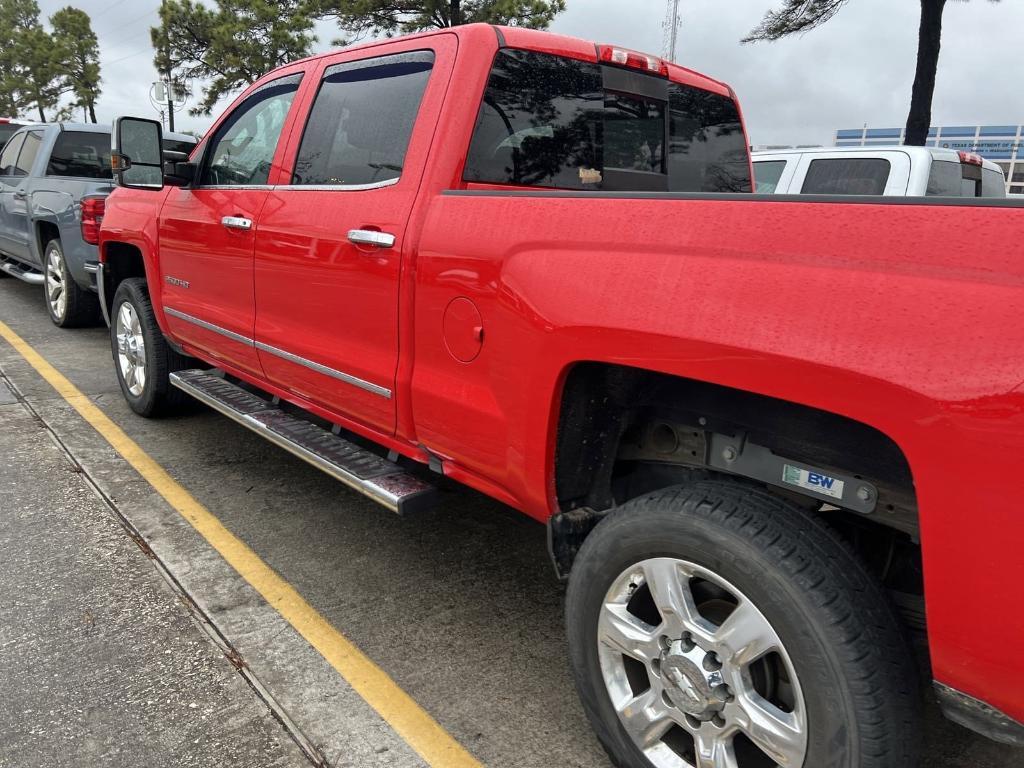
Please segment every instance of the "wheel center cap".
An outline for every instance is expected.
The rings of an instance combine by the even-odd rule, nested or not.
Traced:
[[[702,648],[678,639],[663,653],[660,667],[665,683],[665,691],[672,703],[680,710],[700,720],[710,720],[723,709],[728,697],[728,692],[719,666],[710,662],[710,657]]]

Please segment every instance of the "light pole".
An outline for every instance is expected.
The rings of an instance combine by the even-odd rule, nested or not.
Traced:
[[[678,34],[680,25],[679,10],[679,4],[680,0],[668,0],[666,18],[664,22],[663,58],[675,63]]]
[[[166,71],[167,93],[168,130],[174,133],[174,109],[172,69],[169,36],[169,32],[166,25],[166,0],[161,0],[161,23],[164,27],[164,38],[165,52],[167,67]]]

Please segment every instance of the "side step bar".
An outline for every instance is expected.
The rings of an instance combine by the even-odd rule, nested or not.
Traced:
[[[35,285],[42,285],[45,281],[44,274],[28,266],[9,258],[0,256],[0,270],[27,283]]]
[[[288,414],[278,407],[223,379],[204,370],[188,370],[169,374],[171,384],[216,410],[325,472],[348,486],[401,515],[413,514],[433,506],[437,500],[437,489],[432,485],[410,474],[394,463],[309,422]]]

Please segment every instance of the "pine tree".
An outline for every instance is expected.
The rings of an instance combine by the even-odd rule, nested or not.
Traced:
[[[209,81],[200,104],[189,111],[196,115],[208,115],[221,98],[247,85],[272,69],[307,55],[316,39],[312,32],[315,19],[307,0],[220,0],[213,7],[193,0],[166,0],[160,8],[161,25],[151,29],[151,39],[157,52],[154,61],[157,70],[165,76],[170,72],[175,86],[179,88],[190,79]]]
[[[84,12],[69,6],[55,13],[50,20],[53,31],[54,54],[63,78],[62,88],[75,96],[74,106],[86,109],[90,122],[97,123],[95,106],[100,94],[100,73],[99,50],[97,38],[91,27],[90,17]]]
[[[548,27],[556,15],[565,9],[565,0],[333,0],[321,1],[320,15],[336,17],[340,27],[358,38],[368,34],[387,35],[480,22],[544,29]]]

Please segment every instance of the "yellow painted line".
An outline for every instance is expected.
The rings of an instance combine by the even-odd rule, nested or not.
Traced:
[[[293,587],[229,530],[73,384],[4,323],[0,321],[0,335],[180,514],[187,520],[200,535],[310,643],[365,701],[430,765],[439,768],[483,768],[479,762],[390,677],[312,607]]]

